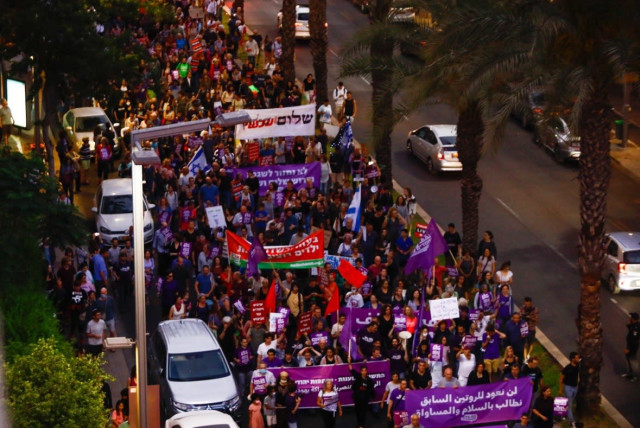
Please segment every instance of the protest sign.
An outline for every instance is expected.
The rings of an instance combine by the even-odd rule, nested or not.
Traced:
[[[264,301],[252,301],[250,304],[250,308],[251,320],[253,325],[262,324],[267,324],[267,314],[268,312]]]
[[[432,428],[442,428],[446,427],[485,424],[519,419],[522,414],[528,412],[532,394],[532,386],[529,377],[519,379],[483,385],[462,387],[454,389],[407,390],[405,399],[406,409],[410,414],[418,413],[422,425]]]
[[[311,333],[309,336],[311,343],[312,346],[317,346],[324,338],[324,340],[328,345],[329,343],[329,336],[328,332],[324,331],[320,332]]]
[[[244,314],[246,310],[241,300],[237,300],[234,304],[233,306],[237,309],[240,314]]]
[[[380,315],[380,309],[360,308],[350,308],[351,314],[350,319],[351,323],[350,328],[354,335],[363,328],[367,326],[372,320],[374,318]],[[337,317],[336,313],[331,314],[332,323],[337,322]],[[340,313],[346,314],[347,310],[345,308],[341,308]]]
[[[277,184],[279,189],[284,189],[288,181],[292,182],[294,187],[297,191],[307,186],[306,179],[311,179],[315,187],[319,187],[320,183],[321,166],[320,162],[313,162],[305,164],[291,164],[264,166],[240,168],[234,168],[233,173],[234,178],[239,172],[245,180],[249,170],[253,171],[259,183],[259,196],[264,196],[268,191],[269,184],[273,182]]]
[[[396,332],[398,332],[405,331],[407,326],[407,319],[405,315],[399,315],[394,317],[394,328]]]
[[[325,379],[333,379],[334,387],[338,393],[341,406],[350,406],[354,404],[352,387],[355,379],[349,370],[348,364],[336,364],[334,365],[318,366],[291,368],[286,368],[289,378],[295,382],[297,387],[297,392],[301,399],[299,408],[312,408],[317,409],[317,401],[318,393],[322,388]],[[390,378],[389,373],[389,360],[366,363],[368,374],[374,383],[374,396],[369,403],[380,402],[386,385]],[[270,369],[277,379],[283,369],[279,368]],[[360,364],[356,363],[352,367],[359,373]]]
[[[555,397],[554,400],[554,415],[559,417],[562,418],[566,417],[568,412],[568,398],[564,397]]]
[[[251,118],[251,122],[236,125],[235,130],[235,138],[241,140],[246,140],[258,138],[282,137],[295,135],[306,136],[310,136],[315,134],[315,123],[316,109],[315,102],[307,105],[288,107],[269,109],[254,109],[244,110]]]
[[[222,205],[215,206],[207,207],[206,206],[205,210],[209,224],[212,230],[216,230],[219,228],[226,229],[226,221]]]
[[[286,319],[282,313],[276,312],[269,314],[269,332],[279,334],[283,332],[286,324]]]
[[[312,315],[310,311],[302,313],[301,313],[298,318],[298,332],[301,334],[307,334],[311,332],[312,324],[311,326],[312,320]]]
[[[458,318],[459,316],[459,309],[457,299],[453,297],[441,299],[429,300],[430,314],[431,312],[431,319],[434,321],[444,320]]]

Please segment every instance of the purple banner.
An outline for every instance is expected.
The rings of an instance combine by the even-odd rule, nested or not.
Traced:
[[[290,179],[296,191],[306,187],[306,178],[312,179],[314,186],[319,186],[320,181],[321,167],[320,162],[311,162],[313,163],[301,164],[271,165],[272,166],[239,168],[234,169],[233,176],[240,173],[245,180],[249,170],[253,171],[259,182],[259,195],[263,196],[267,193],[269,183],[273,182],[277,183],[279,189],[284,189]]]
[[[296,383],[298,394],[301,398],[300,408],[317,408],[317,399],[318,393],[322,388],[325,379],[333,379],[334,387],[338,392],[341,406],[350,406],[354,404],[352,390],[354,379],[350,372],[347,364],[337,364],[335,365],[290,368],[286,368],[289,378]],[[389,360],[366,363],[369,377],[374,381],[374,398],[369,403],[380,402],[386,385],[390,379],[389,372]],[[277,378],[284,369],[280,368],[269,369]],[[360,363],[354,363],[353,368],[357,373],[360,369]]]
[[[470,386],[453,389],[407,390],[406,395],[406,409],[410,414],[417,413],[420,417],[421,424],[434,428],[440,428],[480,424],[513,420],[518,420],[523,413],[527,413],[532,396],[532,384],[528,378],[521,379],[476,386]]]

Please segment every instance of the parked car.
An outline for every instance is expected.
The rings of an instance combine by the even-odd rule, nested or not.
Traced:
[[[100,107],[82,107],[72,109],[65,113],[62,119],[62,126],[65,131],[68,140],[70,144],[77,149],[81,148],[83,138],[88,137],[92,155],[95,155],[95,146],[94,135],[109,131],[113,136],[117,135],[116,130],[120,123],[112,124],[105,112]]]
[[[534,127],[537,122],[541,120],[544,112],[545,97],[543,91],[534,88],[528,95],[525,102],[520,105],[513,111],[513,115],[520,123],[523,128],[530,129]]]
[[[580,156],[580,137],[572,133],[569,127],[564,119],[558,116],[554,116],[546,120],[542,120],[536,124],[534,131],[534,141],[547,149],[553,153],[555,159],[559,162],[564,162],[568,160],[578,160]]]
[[[201,319],[172,320],[161,322],[151,337],[150,354],[150,380],[160,386],[161,406],[165,419],[178,413],[200,410],[218,410],[236,417],[241,402],[233,375],[217,340],[207,325]]]
[[[370,11],[370,7],[369,0],[351,0],[354,5],[356,5],[361,12],[364,13],[368,14]]]
[[[614,232],[606,235],[605,244],[605,249],[606,253],[604,266],[602,272],[603,279],[612,293],[617,294],[622,290],[627,291],[640,289],[640,232]]]
[[[309,6],[305,5],[296,5],[295,35],[295,39],[310,39],[309,20]],[[282,18],[283,14],[281,9],[277,16],[277,27],[278,31],[282,31]],[[327,26],[326,22],[324,26]]]
[[[92,210],[95,214],[96,229],[104,242],[110,243],[114,237],[121,240],[128,238],[129,229],[133,224],[133,213],[132,180],[129,178],[119,178],[117,179],[110,179],[102,181],[98,187],[94,199],[94,206]],[[150,210],[156,207],[152,204],[148,204],[145,197],[144,202],[144,242],[148,243],[152,242],[154,234],[154,225],[152,216]]]
[[[419,159],[426,163],[429,173],[434,174],[443,171],[462,171],[462,165],[458,158],[458,154],[456,145],[457,135],[457,130],[456,125],[443,125],[426,125],[413,131],[409,132],[405,148]]]
[[[204,410],[200,411],[194,411],[186,413],[178,413],[165,422],[165,428],[239,428],[238,424],[234,420],[231,416],[221,412],[213,410]]]

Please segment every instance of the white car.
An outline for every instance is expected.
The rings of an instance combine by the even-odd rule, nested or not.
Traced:
[[[71,109],[65,113],[62,120],[62,126],[65,131],[70,144],[77,149],[81,148],[83,138],[88,137],[92,155],[95,155],[95,147],[94,134],[97,128],[103,130],[109,130],[113,132],[113,135],[117,135],[114,126],[109,119],[105,112],[100,107],[83,107]]]
[[[96,228],[102,239],[106,243],[110,243],[114,237],[121,241],[128,237],[129,228],[133,225],[132,179],[128,178],[112,179],[104,180],[97,189],[92,210],[95,214]],[[152,204],[148,204],[145,197],[144,202],[144,240],[145,244],[152,242],[154,235],[154,225],[152,216],[150,210],[156,207]]]
[[[419,159],[426,163],[428,172],[434,174],[443,171],[462,171],[462,164],[459,160],[456,143],[457,137],[457,129],[456,125],[426,125],[413,131],[409,132],[405,148]]]
[[[310,39],[309,20],[309,6],[305,5],[296,5],[295,33],[295,39]],[[277,27],[278,31],[282,31],[282,20],[283,14],[281,9],[277,16]],[[325,27],[329,27],[327,23],[325,23]]]
[[[640,289],[640,232],[615,232],[607,234],[605,244],[606,255],[602,275],[612,293],[617,294],[622,290],[628,291]]]
[[[213,410],[202,410],[200,411],[194,411],[176,414],[165,422],[165,428],[239,428],[238,424],[234,421],[232,417],[224,413]]]

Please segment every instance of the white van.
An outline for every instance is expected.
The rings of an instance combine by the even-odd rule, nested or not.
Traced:
[[[295,35],[295,39],[310,39],[309,20],[309,6],[305,5],[296,5]],[[278,31],[282,31],[282,18],[283,14],[281,10],[277,16],[277,27]]]
[[[167,320],[160,323],[151,338],[150,349],[150,380],[160,386],[161,406],[165,419],[177,413],[201,410],[219,410],[236,418],[241,402],[233,375],[218,342],[207,325],[200,319]]]
[[[605,248],[606,253],[604,266],[602,272],[603,279],[612,293],[616,294],[623,290],[627,291],[640,289],[640,232],[614,232],[606,235]]]

